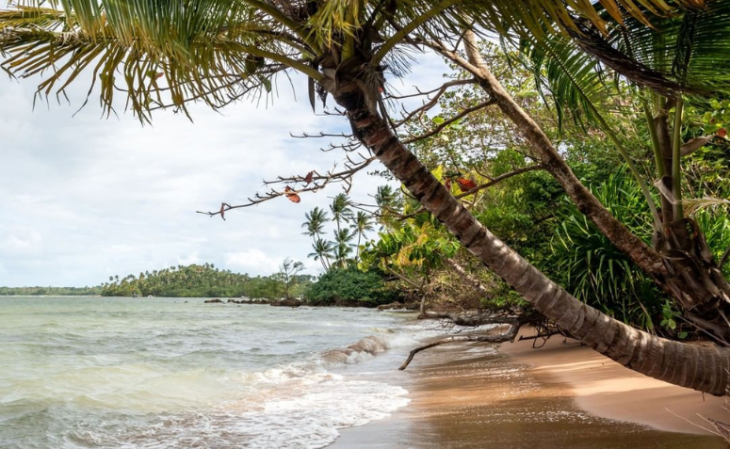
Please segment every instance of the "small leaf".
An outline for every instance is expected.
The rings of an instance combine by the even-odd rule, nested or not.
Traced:
[[[465,178],[457,178],[457,184],[458,184],[461,191],[465,193],[470,191],[476,188],[478,186],[477,185],[473,180]]]
[[[286,186],[285,190],[287,199],[288,199],[294,203],[300,203],[301,199],[299,195],[295,193],[289,193],[294,191],[288,186]]]

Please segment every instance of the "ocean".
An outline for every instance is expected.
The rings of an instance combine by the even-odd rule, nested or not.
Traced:
[[[0,447],[4,449],[151,448],[157,449],[188,448],[313,449],[327,446],[338,438],[338,430],[384,418],[409,402],[407,391],[398,385],[399,366],[405,354],[427,332],[405,315],[352,308],[286,308],[261,305],[203,304],[203,299],[159,298],[15,297],[0,299]],[[383,373],[392,372],[385,383]]]

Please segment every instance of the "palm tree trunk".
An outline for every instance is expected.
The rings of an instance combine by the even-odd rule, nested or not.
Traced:
[[[463,245],[492,271],[501,277],[540,312],[587,345],[623,365],[643,374],[678,385],[717,395],[724,395],[728,384],[730,365],[730,350],[670,341],[630,327],[577,300],[496,237],[473,217],[405,146],[392,132],[387,123],[367,108],[363,93],[358,89],[340,86],[342,90],[330,89],[336,92],[335,99],[346,111],[356,135],[406,187]]]

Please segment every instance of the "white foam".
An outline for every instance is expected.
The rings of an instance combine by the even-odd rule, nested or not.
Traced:
[[[391,413],[409,402],[406,389],[384,383],[349,379],[344,374],[331,373],[330,369],[368,360],[385,351],[394,344],[407,346],[415,341],[414,337],[390,332],[385,332],[376,336],[366,337],[347,347],[316,354],[305,360],[253,373],[241,373],[239,383],[246,386],[246,392],[241,398],[239,385],[232,385],[231,392],[239,396],[196,413],[179,413],[152,418],[153,422],[145,420],[135,425],[115,423],[87,426],[80,422],[59,447],[66,449],[84,447],[112,447],[126,449],[157,449],[198,448],[223,449],[243,448],[250,449],[319,449],[337,440],[341,428],[364,425],[371,421],[385,418]]]

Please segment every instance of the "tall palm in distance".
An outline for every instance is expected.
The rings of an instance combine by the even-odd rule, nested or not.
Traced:
[[[346,268],[350,262],[349,257],[353,250],[350,243],[354,238],[354,234],[347,228],[335,230],[334,235],[335,244],[334,245],[334,256],[337,267],[342,268]]]
[[[360,253],[360,246],[362,239],[365,235],[366,232],[369,232],[374,230],[370,217],[368,214],[362,211],[358,211],[354,218],[352,223],[351,228],[357,236],[357,252],[356,257],[359,261]]]
[[[330,259],[334,257],[333,251],[334,247],[334,243],[330,241],[325,240],[321,238],[317,238],[312,245],[313,251],[312,253],[309,253],[307,257],[312,258],[316,261],[320,261],[325,271],[329,270],[331,267]]]
[[[301,227],[305,229],[304,235],[307,235],[311,237],[316,241],[323,233],[325,224],[328,222],[329,218],[326,211],[318,207],[316,207],[309,212],[305,213],[305,221]]]

